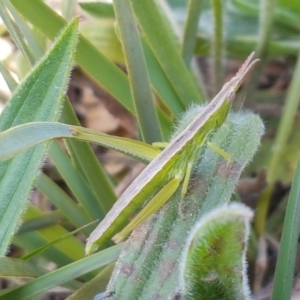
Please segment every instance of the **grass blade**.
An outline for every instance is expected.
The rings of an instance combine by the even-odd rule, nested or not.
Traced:
[[[50,145],[49,149],[49,153],[58,171],[75,196],[78,201],[82,206],[86,212],[91,221],[96,219],[103,218],[105,214],[102,208],[95,195],[84,178],[80,173],[74,166],[68,158],[67,154],[62,150],[57,142],[53,141]]]
[[[188,67],[190,67],[192,58],[193,56],[196,43],[196,39],[198,28],[198,24],[201,12],[201,9],[203,5],[203,1],[199,0],[191,0],[189,1],[188,10],[188,15],[187,20],[185,24],[183,37],[183,41],[182,45],[181,52],[183,59]]]
[[[55,183],[46,175],[42,172],[38,177],[36,181],[36,187],[45,195],[46,195],[50,202],[54,204],[67,219],[69,219],[72,224],[77,227],[80,227],[86,224],[90,221],[86,215],[71,198],[70,196]],[[83,231],[85,235],[91,231],[88,229],[84,229]]]
[[[85,284],[82,288],[79,289],[69,297],[65,300],[73,300],[92,299],[96,299],[95,296],[98,293],[104,291],[108,283],[114,268],[115,263],[110,263],[112,264],[107,265],[100,273],[91,280]]]
[[[31,66],[35,63],[35,59],[34,55],[28,46],[25,42],[22,34],[19,28],[9,13],[7,8],[4,4],[3,1],[0,1],[0,15],[6,26],[15,43],[16,43],[18,47],[28,61]]]
[[[291,297],[293,280],[294,276],[294,272],[298,239],[300,224],[300,183],[300,155],[299,155],[296,172],[294,177],[288,202],[286,210],[286,214],[284,222],[279,251],[274,278],[272,296],[272,300],[290,299]]]
[[[147,69],[149,73],[149,77],[154,88],[157,93],[160,97],[176,117],[178,117],[184,110],[184,104],[179,97],[160,65],[152,50],[151,49],[144,39],[142,39],[142,44],[145,57],[147,64]],[[162,125],[162,121],[160,118],[161,123]]]
[[[258,235],[262,235],[264,231],[270,199],[274,183],[277,179],[280,162],[283,151],[286,145],[292,129],[294,119],[297,112],[297,108],[299,104],[300,100],[300,92],[299,88],[300,76],[300,52],[298,58],[293,77],[288,90],[287,96],[282,115],[275,138],[274,145],[272,148],[272,154],[271,159],[268,170],[267,177],[269,185],[263,192],[259,200],[257,211],[255,218],[255,229]]]
[[[9,0],[2,0],[5,4],[7,8],[8,8],[16,23],[20,29],[21,32],[24,36],[26,40],[28,45],[29,45],[33,55],[32,60],[33,58],[33,62],[35,62],[44,55],[44,51],[42,47],[40,45],[33,33],[33,32],[25,21],[21,17],[10,2]],[[23,52],[25,57],[26,53]],[[29,57],[26,58],[30,61]],[[32,66],[32,62],[31,60],[31,64]]]
[[[104,18],[104,17],[108,18],[112,18],[115,16],[114,9],[112,3],[100,2],[81,2],[83,3],[79,3],[80,7],[87,12],[96,17]]]
[[[145,162],[149,162],[159,154],[160,150],[154,147],[144,143],[130,139],[113,136],[97,131],[86,128],[59,123],[51,122],[33,122],[14,127],[0,133],[0,141],[3,146],[0,150],[0,160],[4,160],[14,156],[38,144],[51,139],[64,138],[73,138],[102,145],[103,146],[116,150]]]
[[[204,101],[203,93],[199,91],[192,75],[187,68],[181,56],[177,45],[172,34],[169,29],[155,1],[147,1],[131,0],[132,6],[136,17],[144,33],[149,44],[166,74],[180,98],[187,108],[192,102],[200,103]]]
[[[66,142],[70,155],[75,166],[86,179],[95,195],[104,212],[108,212],[116,200],[116,196],[111,181],[103,167],[101,165],[93,150],[89,144],[80,142],[75,140],[67,140]],[[61,119],[66,123],[70,124],[79,125],[80,124],[70,103],[68,99],[65,103]]]
[[[85,38],[80,34],[76,54],[75,60],[90,77],[97,83],[108,91],[112,95],[129,111],[133,114],[135,113],[128,77],[114,64],[110,61],[100,52]],[[29,0],[25,2],[21,0],[11,0],[11,2],[23,17],[25,18],[50,39],[53,40],[55,37],[66,24],[65,20],[57,14],[42,1],[33,0]],[[165,114],[159,110],[158,113],[160,121],[163,127],[164,136],[169,133],[171,124],[166,120]]]
[[[27,239],[27,244],[24,248],[30,251],[34,251],[35,249],[57,240],[63,236],[69,233],[66,229],[59,225],[55,224],[54,226],[42,228],[33,232],[25,232],[19,235],[15,235],[13,242],[17,244],[23,244],[24,240],[23,238]],[[52,261],[56,262],[59,265],[63,265],[82,258],[84,255],[84,244],[75,237],[71,236],[67,241],[62,241],[57,245],[46,250],[45,253],[51,253],[52,250],[56,252],[56,257],[52,257]],[[26,213],[24,217],[24,221],[28,221],[43,216],[43,214],[40,210],[33,206],[29,206]],[[34,234],[37,242],[30,243],[28,237],[33,236]],[[59,256],[60,261],[55,259]],[[72,251],[69,250],[72,249]]]
[[[223,79],[224,75],[223,70],[223,66],[224,44],[224,37],[223,30],[224,26],[223,21],[223,14],[225,3],[221,0],[211,0],[214,23],[214,32],[212,44],[213,69],[213,76],[214,84],[213,84],[215,92],[219,90],[223,83]]]
[[[52,246],[57,244],[62,241],[65,240],[74,235],[78,232],[84,228],[82,227],[83,228],[80,227],[62,236],[57,239],[50,242],[38,248],[23,256],[22,257],[23,260],[28,260],[32,258],[38,254],[44,251]],[[95,221],[85,225],[83,226],[86,227],[92,225]]]
[[[125,107],[134,114],[134,108],[129,83],[127,76],[115,65],[103,55],[87,40],[83,36],[79,35],[79,40],[76,55],[76,61],[96,82],[102,86],[118,100]],[[66,21],[52,10],[51,8],[41,1],[31,0],[25,2],[21,0],[13,0],[11,2],[20,13],[24,17],[42,32],[50,39],[53,40],[60,30],[66,25]]]
[[[42,276],[12,291],[11,291],[0,297],[0,299],[11,300],[20,299],[24,300],[28,299],[32,299],[33,296],[51,288],[71,280],[107,264],[108,264],[116,260],[122,248],[122,245],[117,245],[102,251],[98,253],[85,258]]]
[[[154,104],[144,56],[141,43],[132,10],[129,0],[115,0],[114,5],[116,16],[121,37],[126,60],[128,73],[135,107],[137,119],[140,127],[142,136],[144,141],[151,143],[162,140],[162,137]]]
[[[18,86],[17,83],[13,77],[10,72],[1,61],[0,64],[0,71],[2,75],[5,80],[6,83],[9,88],[9,89],[12,93],[17,87]]]
[[[259,4],[260,4],[259,11],[259,28],[258,39],[255,51],[257,57],[259,57],[261,61],[258,66],[251,75],[248,82],[249,82],[246,87],[249,93],[252,93],[256,88],[261,74],[263,69],[264,63],[267,57],[268,53],[268,48],[270,40],[270,36],[272,32],[275,16],[275,6],[276,0],[261,0]]]

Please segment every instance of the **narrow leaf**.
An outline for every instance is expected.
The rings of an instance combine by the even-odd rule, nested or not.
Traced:
[[[49,271],[45,269],[36,265],[36,263],[28,262],[21,259],[6,257],[0,257],[0,262],[1,268],[0,273],[0,277],[11,278],[13,279],[18,278],[36,278],[45,274]],[[78,289],[82,287],[82,283],[73,279],[64,285],[67,288],[74,290]],[[3,289],[0,292],[0,296],[8,291]]]
[[[47,270],[36,266],[36,264],[29,262],[27,262],[21,259],[12,258],[4,257],[0,257],[0,262],[1,268],[0,273],[0,277],[10,277],[14,278],[18,277],[23,278],[34,278],[42,275],[48,272],[47,271]]]
[[[110,209],[116,200],[116,196],[113,187],[113,185],[105,170],[99,161],[92,149],[91,145],[83,142],[79,142],[75,140],[67,140],[66,143],[71,160],[75,167],[81,174],[86,180],[89,184],[90,188],[94,193],[98,203],[98,207],[105,213]],[[71,105],[69,101],[66,101],[63,110],[61,119],[64,123],[76,125],[80,125],[80,124]],[[54,160],[57,159],[54,157],[50,157]]]
[[[14,127],[0,133],[0,142],[2,146],[0,149],[0,160],[5,160],[18,154],[38,144],[52,139],[63,138],[73,138],[102,145],[139,159],[145,162],[149,162],[160,153],[160,150],[147,144],[134,140],[113,136],[97,131],[77,126],[74,126],[60,123],[50,122],[37,122],[33,123],[29,123]]]
[[[26,44],[19,28],[13,19],[7,8],[4,4],[4,1],[0,1],[0,15],[6,26],[10,34],[13,38],[14,41],[23,54],[25,58],[26,58],[30,65],[34,64],[35,60],[34,55],[31,50],[29,46]]]
[[[129,0],[114,0],[114,6],[119,28],[126,60],[131,89],[135,107],[137,119],[140,127],[142,136],[144,141],[149,143],[162,140],[162,137],[151,91],[149,79],[142,47],[138,32],[138,30]]]
[[[76,62],[97,82],[107,90],[130,111],[134,114],[134,108],[129,83],[127,76],[115,65],[103,55],[86,39],[80,35],[76,55]],[[11,2],[19,12],[50,39],[53,40],[60,30],[66,25],[66,21],[56,13],[42,1],[30,0],[25,3],[21,0],[13,0]]]
[[[100,85],[104,88],[112,95],[128,110],[133,114],[135,113],[128,77],[113,63],[110,61],[100,52],[96,48],[93,44],[81,35],[79,35],[79,40],[75,58],[77,62],[88,75]],[[62,28],[66,25],[66,21],[45,4],[43,1],[29,0],[26,3],[22,0],[11,0],[11,2],[23,17],[25,18],[50,39],[53,40]],[[159,119],[163,127],[162,131],[169,131],[170,123],[166,122],[166,117],[163,111],[158,110]]]
[[[55,240],[54,240],[47,244],[39,248],[38,248],[31,252],[23,256],[22,257],[23,260],[28,260],[40,253],[51,247],[53,245],[57,244],[61,241],[65,240],[71,236],[75,235],[77,233],[83,229],[83,228],[91,225],[96,222],[91,222],[88,224],[87,224],[68,233]]]
[[[159,63],[156,58],[153,52],[145,40],[143,36],[140,36],[141,40],[145,57],[145,60],[147,64],[147,71],[152,85],[156,92],[159,96],[161,100],[165,102],[173,113],[177,116],[181,112],[184,110],[184,103],[180,99]],[[113,57],[117,55],[112,55],[112,49],[121,48],[119,45],[119,47],[112,45],[112,40],[114,41],[117,37],[114,28],[112,28],[106,32],[106,30],[102,28],[101,30],[97,29],[100,34],[92,40],[96,39],[95,43],[99,43],[98,48],[102,50],[109,58],[110,56],[113,61],[117,61]],[[95,2],[89,3],[81,3],[80,6],[85,9],[85,8],[93,15],[99,18],[100,23],[99,24],[100,28],[103,21],[103,17],[107,17],[106,16],[105,12],[107,8],[113,12],[113,19],[109,26],[113,26],[115,18],[113,10],[113,7],[111,3]],[[88,38],[90,31],[86,30],[85,34]],[[106,28],[108,21],[106,20],[104,28]],[[96,34],[93,29],[93,36]],[[105,31],[104,37],[102,31],[102,30]],[[124,58],[121,63],[124,63]],[[83,30],[87,28],[84,26]],[[91,25],[95,27],[95,24]],[[118,59],[117,62],[120,60],[122,59]]]
[[[57,240],[66,235],[70,232],[59,224],[54,224],[54,225],[36,230],[32,232],[26,232],[14,235],[13,243],[18,245],[21,244],[23,248],[29,251],[34,251],[35,249]],[[67,241],[62,240],[59,244],[45,250],[43,254],[46,258],[48,254],[52,253],[52,258],[49,254],[50,259],[48,260],[53,261],[59,265],[63,265],[82,258],[84,254],[84,243],[74,236],[70,236]],[[32,220],[43,216],[45,214],[35,206],[29,205],[27,210],[24,216],[24,221]],[[38,242],[36,244],[33,240],[32,244],[30,238]]]
[[[88,257],[87,257],[61,268],[42,276],[18,288],[3,295],[0,299],[11,300],[20,299],[24,300],[28,299],[32,299],[33,296],[38,294],[44,291],[54,287],[62,284],[89,272],[96,269],[108,264],[116,260],[122,248],[122,245],[117,245]]]
[[[183,59],[188,67],[190,67],[192,58],[193,56],[196,43],[196,39],[197,35],[199,19],[201,12],[201,10],[204,4],[204,1],[198,0],[190,0],[188,6],[188,13],[186,22],[184,28],[183,40],[182,45],[181,51]]]
[[[280,243],[280,247],[276,267],[271,300],[289,299],[291,298],[293,281],[295,272],[294,268],[296,264],[297,249],[299,241],[299,234],[300,220],[299,215],[300,211],[300,184],[299,186],[300,178],[300,155],[299,155],[296,172],[294,177],[286,211],[282,234]]]
[[[76,43],[77,25],[79,19],[75,19],[65,30],[50,51],[35,68],[15,92],[12,98],[5,107],[0,117],[0,131],[4,131],[10,127],[32,121],[52,121],[57,120],[60,109],[62,97],[65,91],[68,80],[73,55]],[[45,153],[47,145],[43,144],[17,157],[5,162],[1,162],[0,167],[0,254],[4,254],[9,244],[11,238],[18,225],[19,219],[25,207],[36,176]]]
[[[2,75],[5,80],[5,81],[11,92],[15,90],[17,88],[17,84],[15,80],[8,69],[6,67],[1,61],[0,64],[0,71]]]
[[[92,299],[96,300],[96,299],[95,295],[100,292],[105,290],[106,287],[114,267],[114,263],[110,263],[112,264],[107,265],[100,273],[91,280],[85,284],[85,285],[70,296],[65,300],[77,300],[88,299]]]
[[[10,2],[9,0],[2,0],[5,4],[9,11],[13,17],[21,32],[25,38],[27,42],[28,45],[30,45],[30,50],[31,50],[34,57],[33,58],[33,63],[35,63],[37,59],[41,58],[44,54],[44,51],[36,37],[33,33],[33,31],[25,21],[18,13]],[[29,57],[25,57],[28,59],[29,61]],[[22,53],[25,54],[27,53]]]
[[[49,154],[57,169],[64,181],[70,189],[76,198],[83,208],[86,214],[90,219],[90,221],[104,217],[105,213],[102,209],[94,193],[80,172],[76,169],[72,163],[68,158],[68,156],[64,150],[60,146],[55,140],[49,145]]]
[[[212,9],[214,24],[214,32],[212,42],[212,54],[213,62],[212,66],[213,70],[214,90],[218,91],[222,85],[224,76],[223,71],[223,67],[224,45],[224,21],[223,23],[224,15],[224,10],[225,2],[220,0],[211,0]]]
[[[71,223],[77,227],[81,227],[89,222],[89,219],[84,212],[82,208],[80,209],[78,206],[70,196],[44,173],[42,173],[37,177],[36,182],[36,187],[47,197],[49,201],[55,205],[66,218],[70,220]],[[83,230],[85,236],[90,230]]]
[[[170,31],[169,27],[156,2],[157,1],[149,1],[131,0],[132,6],[136,17],[144,33],[149,44],[173,86],[183,103],[187,106],[194,102],[200,103],[204,101],[203,93],[199,91],[192,75],[187,68],[181,56],[177,45],[173,35]]]
[[[115,16],[114,9],[112,3],[100,2],[82,2],[84,3],[79,3],[80,7],[87,12],[96,17],[105,18],[103,17],[110,18],[114,18]]]

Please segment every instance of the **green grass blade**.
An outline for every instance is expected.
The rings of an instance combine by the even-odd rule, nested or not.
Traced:
[[[21,225],[18,229],[18,234],[20,234],[28,232],[33,231],[52,226],[59,224],[67,223],[67,220],[61,212],[62,211],[56,210],[52,210],[51,212],[47,212],[46,214],[41,217],[37,217],[33,219],[25,221],[23,220],[22,224]]]
[[[33,232],[27,232],[19,235],[15,235],[14,238],[13,243],[19,247],[28,251],[33,251],[37,248],[41,247],[49,242],[55,238],[49,239],[47,237],[48,232],[41,232],[40,230]],[[42,253],[43,258],[60,266],[67,265],[75,260],[67,254],[61,249],[62,245],[57,245],[56,247],[52,247],[46,250]],[[59,232],[58,233],[62,235],[66,233],[66,231],[60,232],[60,227],[50,227],[52,231],[59,228]],[[75,261],[83,257],[83,255],[76,257]]]
[[[10,72],[1,61],[0,64],[0,71],[10,91],[12,92],[16,89],[18,85],[14,78],[13,77]]]
[[[34,55],[31,50],[25,42],[20,30],[15,22],[12,18],[7,8],[4,4],[4,1],[0,1],[0,15],[6,26],[15,43],[16,43],[18,47],[28,61],[31,66],[35,63],[35,59]]]
[[[21,259],[12,258],[6,257],[0,257],[0,263],[1,267],[0,274],[1,277],[10,277],[17,278],[15,277],[26,278],[34,278],[42,275],[48,272],[47,271],[47,270],[39,267],[35,264],[31,262],[27,262]]]
[[[259,200],[257,211],[255,218],[255,228],[258,235],[262,235],[265,229],[265,226],[269,204],[273,186],[278,178],[279,167],[281,163],[281,159],[283,151],[285,148],[293,126],[293,122],[297,112],[297,108],[299,104],[300,98],[299,82],[300,80],[300,54],[299,52],[297,63],[295,67],[294,74],[288,90],[287,96],[275,139],[274,144],[272,148],[272,154],[271,159],[268,170],[267,177],[269,185],[265,190],[261,196]]]
[[[280,246],[273,284],[272,299],[273,300],[290,299],[291,297],[294,274],[297,247],[298,243],[298,239],[300,224],[300,183],[300,157],[299,155],[296,172],[294,177],[288,202],[286,210],[286,213],[281,237]]]
[[[65,0],[67,1],[62,1],[61,4],[60,4],[63,17],[68,21],[70,21],[74,16],[75,11],[77,3],[77,1],[73,0]]]
[[[75,237],[71,236],[67,241],[62,241],[58,244],[49,249],[50,251],[52,248],[56,249],[65,260],[65,263],[69,263],[75,260],[81,259],[84,255],[84,244]],[[38,247],[35,247],[35,245],[28,245],[28,247],[23,247],[30,251],[34,251],[35,249],[56,240],[69,233],[66,229],[59,225],[55,225],[50,227],[46,227],[35,231],[36,237],[40,239],[41,242]],[[43,214],[40,210],[33,206],[29,206],[24,217],[24,221],[31,220],[43,216]],[[22,237],[31,236],[27,233],[23,233],[15,236],[15,241]],[[56,261],[54,257],[52,257],[52,261]],[[72,249],[72,251],[69,250]]]
[[[3,296],[0,299],[11,300],[20,299],[24,300],[28,299],[32,299],[33,296],[51,288],[64,283],[103,266],[112,262],[117,259],[118,255],[119,255],[123,245],[117,245],[93,255],[85,258],[42,276],[12,291],[7,293]]]
[[[74,157],[80,157],[80,160],[74,160],[76,167],[86,175],[88,181],[91,185],[91,189],[95,192],[98,202],[101,203],[105,211],[108,211],[115,201],[116,197],[114,193],[113,188],[104,171],[101,167],[90,146],[85,144],[79,143],[75,141],[69,141],[68,144],[70,150],[70,154]],[[41,56],[43,52],[34,35],[26,23],[22,20],[8,0],[4,0],[10,11],[12,13],[27,41],[33,51],[34,57],[35,60]],[[67,98],[63,113],[64,119],[69,119],[72,124],[79,125],[77,118],[70,105]],[[112,201],[107,201],[108,198]]]
[[[49,149],[49,153],[58,171],[78,201],[82,206],[86,212],[90,220],[99,219],[103,218],[105,214],[91,189],[84,178],[80,173],[74,166],[68,158],[67,154],[62,150],[57,142],[53,141],[50,145]]]
[[[86,39],[81,35],[79,35],[79,40],[75,57],[76,61],[89,76],[97,83],[104,88],[111,94],[128,110],[133,114],[135,114],[135,112],[128,78],[115,64],[110,61],[100,52]],[[29,0],[25,2],[21,0],[11,0],[11,2],[23,17],[25,18],[50,39],[53,40],[55,37],[66,24],[66,21],[45,4],[41,1],[35,0]],[[158,112],[160,121],[163,127],[162,129],[167,135],[170,129],[170,123],[166,121],[165,115],[161,116],[161,112]]]
[[[55,183],[46,175],[42,172],[37,178],[36,183],[36,187],[45,195],[46,195],[50,202],[54,204],[66,218],[70,220],[71,223],[77,227],[80,227],[86,224],[90,221],[84,212],[78,206],[70,196]],[[86,236],[90,231],[89,229],[84,229],[83,232]]]
[[[65,240],[74,235],[86,227],[92,225],[96,221],[92,222],[74,230],[62,236],[57,239],[52,241],[47,244],[40,247],[23,256],[22,257],[23,260],[28,260],[39,254],[52,246],[57,244],[62,241]]]
[[[198,85],[204,99],[207,99],[206,91],[203,80],[201,72],[197,64],[196,59],[193,59],[193,57],[195,50],[198,32],[198,27],[202,6],[204,5],[204,1],[194,0],[189,0],[187,15],[187,19],[185,23],[182,41],[181,52],[182,57],[187,67],[192,71],[196,81]]]
[[[274,22],[275,16],[275,6],[276,0],[261,0],[259,4],[260,5],[259,10],[259,28],[258,39],[255,51],[256,55],[261,61],[257,68],[254,71],[249,79],[248,83],[246,87],[249,93],[251,93],[256,90],[259,81],[260,75],[262,72],[265,61],[269,56],[268,46],[270,41],[270,37],[272,33],[273,29]]]
[[[86,180],[91,190],[95,196],[99,206],[104,213],[108,212],[117,199],[117,197],[113,189],[112,183],[105,171],[101,166],[95,154],[92,150],[91,146],[85,143],[73,140],[74,141],[68,140],[66,142],[68,146],[69,153],[73,153],[72,160],[76,168],[80,173]],[[79,165],[82,168],[78,168]]]
[[[105,291],[106,287],[108,283],[114,268],[115,264],[111,263],[112,264],[107,265],[100,273],[91,280],[85,284],[82,288],[79,289],[69,297],[65,300],[75,300],[90,299],[94,299],[95,295],[97,295],[97,293]]]
[[[78,20],[74,20],[67,28],[56,42],[51,51],[46,55],[15,92],[12,98],[5,107],[0,117],[0,132],[9,128],[9,127],[32,121],[52,121],[57,120],[61,104],[62,95],[64,94],[70,71],[73,53],[76,44],[77,24]],[[34,180],[37,175],[39,168],[46,150],[46,144],[37,147],[15,158],[0,164],[0,225],[1,229],[0,236],[0,254],[4,254],[9,244],[11,238],[18,224],[21,215],[26,205]]]
[[[129,83],[127,76],[114,64],[111,62],[103,55],[86,39],[80,35],[76,54],[76,61],[96,82],[102,86],[118,100],[125,107],[134,114],[134,108]],[[65,25],[66,21],[52,10],[51,8],[41,1],[31,0],[25,2],[21,0],[13,0],[11,2],[20,13],[24,17],[42,32],[50,39],[53,40],[58,33]]]
[[[193,56],[196,43],[196,39],[198,28],[198,24],[203,4],[204,1],[200,0],[191,0],[189,1],[188,10],[188,14],[184,29],[183,40],[181,51],[182,56],[188,68],[189,66],[190,68],[192,58]]]
[[[36,38],[33,33],[33,32],[27,24],[21,17],[10,2],[9,0],[2,0],[5,4],[6,6],[9,10],[20,30],[24,36],[26,40],[28,45],[30,45],[30,49],[33,55],[32,59],[35,62],[44,55],[44,51],[38,42]],[[29,56],[27,59],[29,60]]]
[[[147,69],[150,80],[153,87],[161,99],[163,101],[167,104],[170,109],[176,116],[184,110],[184,105],[179,98],[166,75],[149,46],[145,41],[143,37],[141,37],[141,40],[146,63],[147,63]],[[109,17],[115,19],[115,15],[113,9],[112,3],[92,2],[93,3],[81,3],[80,6],[93,16],[98,17],[102,22],[104,18]],[[107,10],[109,10],[109,15],[105,15]]]
[[[15,258],[5,257],[0,257],[0,262],[1,268],[0,273],[0,277],[10,278],[35,278],[47,274],[48,270],[38,266],[34,263]],[[82,287],[82,283],[78,281],[73,280],[68,283],[64,285],[65,287],[76,290]],[[0,295],[6,293],[2,288]]]
[[[126,60],[128,73],[135,107],[137,119],[140,127],[142,136],[144,141],[150,143],[162,140],[162,137],[154,104],[144,56],[141,43],[139,36],[132,9],[129,0],[114,0],[114,7],[124,51]]]
[[[0,160],[4,160],[16,155],[38,144],[51,139],[60,138],[75,138],[81,140],[98,144],[116,150],[133,157],[134,158],[140,158],[141,161],[149,162],[159,154],[160,150],[154,147],[144,143],[130,139],[113,136],[97,131],[82,127],[53,122],[36,122],[34,123],[29,123],[14,127],[0,133],[0,141],[3,146],[0,150]]]
[[[225,3],[221,0],[211,0],[213,16],[214,20],[214,31],[212,45],[213,69],[214,91],[217,92],[221,87],[223,83],[224,77],[223,67],[224,45],[224,36],[223,31],[224,25],[223,18],[223,14]]]
[[[192,75],[187,68],[181,56],[175,40],[155,1],[149,1],[131,0],[135,15],[144,33],[149,44],[173,86],[183,103],[187,106],[194,102],[199,103],[204,101],[203,93],[199,90]]]
[[[145,57],[147,65],[147,69],[149,73],[149,77],[153,86],[153,87],[162,100],[168,107],[177,118],[184,110],[184,104],[179,97],[176,92],[159,63],[153,52],[147,43],[142,39],[143,50]],[[162,122],[162,119],[159,120]]]
[[[91,189],[94,193],[104,212],[108,212],[116,200],[117,198],[115,194],[113,186],[110,179],[106,173],[106,172],[99,162],[99,161],[94,152],[89,144],[80,142],[75,140],[67,140],[66,142],[70,155],[75,166],[86,179],[89,184]],[[80,125],[78,120],[72,107],[69,101],[65,102],[62,118],[61,117],[62,121],[69,124]]]
[[[114,9],[112,3],[100,2],[82,2],[84,3],[79,3],[80,7],[87,12],[96,17],[100,17],[101,18],[105,17],[110,18],[114,18],[115,16]]]

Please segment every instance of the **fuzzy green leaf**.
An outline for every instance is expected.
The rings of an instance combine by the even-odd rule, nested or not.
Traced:
[[[183,251],[180,290],[183,294],[185,299],[214,299],[241,300],[250,299],[246,268],[246,247],[249,234],[249,223],[253,216],[252,211],[244,205],[236,204],[231,205],[218,208],[203,217],[194,227],[188,239],[185,250]]]
[[[229,202],[241,172],[246,164],[251,160],[259,144],[264,128],[259,116],[244,112],[239,114],[230,114],[223,126],[215,132],[210,141],[229,153],[232,159],[230,164],[217,153],[208,148],[204,148],[199,154],[193,173],[188,193],[184,200],[182,212],[183,217],[178,215],[180,197],[180,193],[176,193],[160,211],[143,224],[135,229],[121,254],[108,287],[106,291],[116,291],[111,299],[148,300],[154,295],[160,299],[175,299],[179,290],[179,273],[182,251],[189,233],[198,220],[207,213],[220,205],[224,205]]]
[[[32,121],[54,121],[58,119],[61,104],[68,80],[71,67],[72,59],[76,44],[77,24],[79,19],[75,19],[63,32],[51,50],[40,62],[19,87],[15,92],[12,98],[5,107],[0,117],[0,131],[8,130],[8,128]],[[1,162],[0,169],[0,254],[4,254],[8,246],[12,236],[18,225],[19,219],[25,208],[30,193],[46,150],[47,144],[43,144],[17,157],[5,162]]]

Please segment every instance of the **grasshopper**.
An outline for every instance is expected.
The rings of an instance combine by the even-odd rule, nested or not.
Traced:
[[[158,210],[176,191],[182,181],[181,199],[186,194],[194,160],[197,149],[207,143],[210,134],[224,123],[230,110],[232,101],[238,88],[251,68],[258,60],[253,60],[254,52],[249,55],[249,56],[236,74],[229,82],[225,83],[221,90],[215,97],[187,127],[171,141],[165,149],[150,163],[121,196],[103,220],[91,234],[87,240],[86,253],[90,254],[96,251],[99,245],[111,239],[117,243],[125,239],[130,232],[137,226]],[[161,189],[133,220],[122,230],[121,230],[135,211],[142,205],[145,200],[154,194],[161,187]]]

